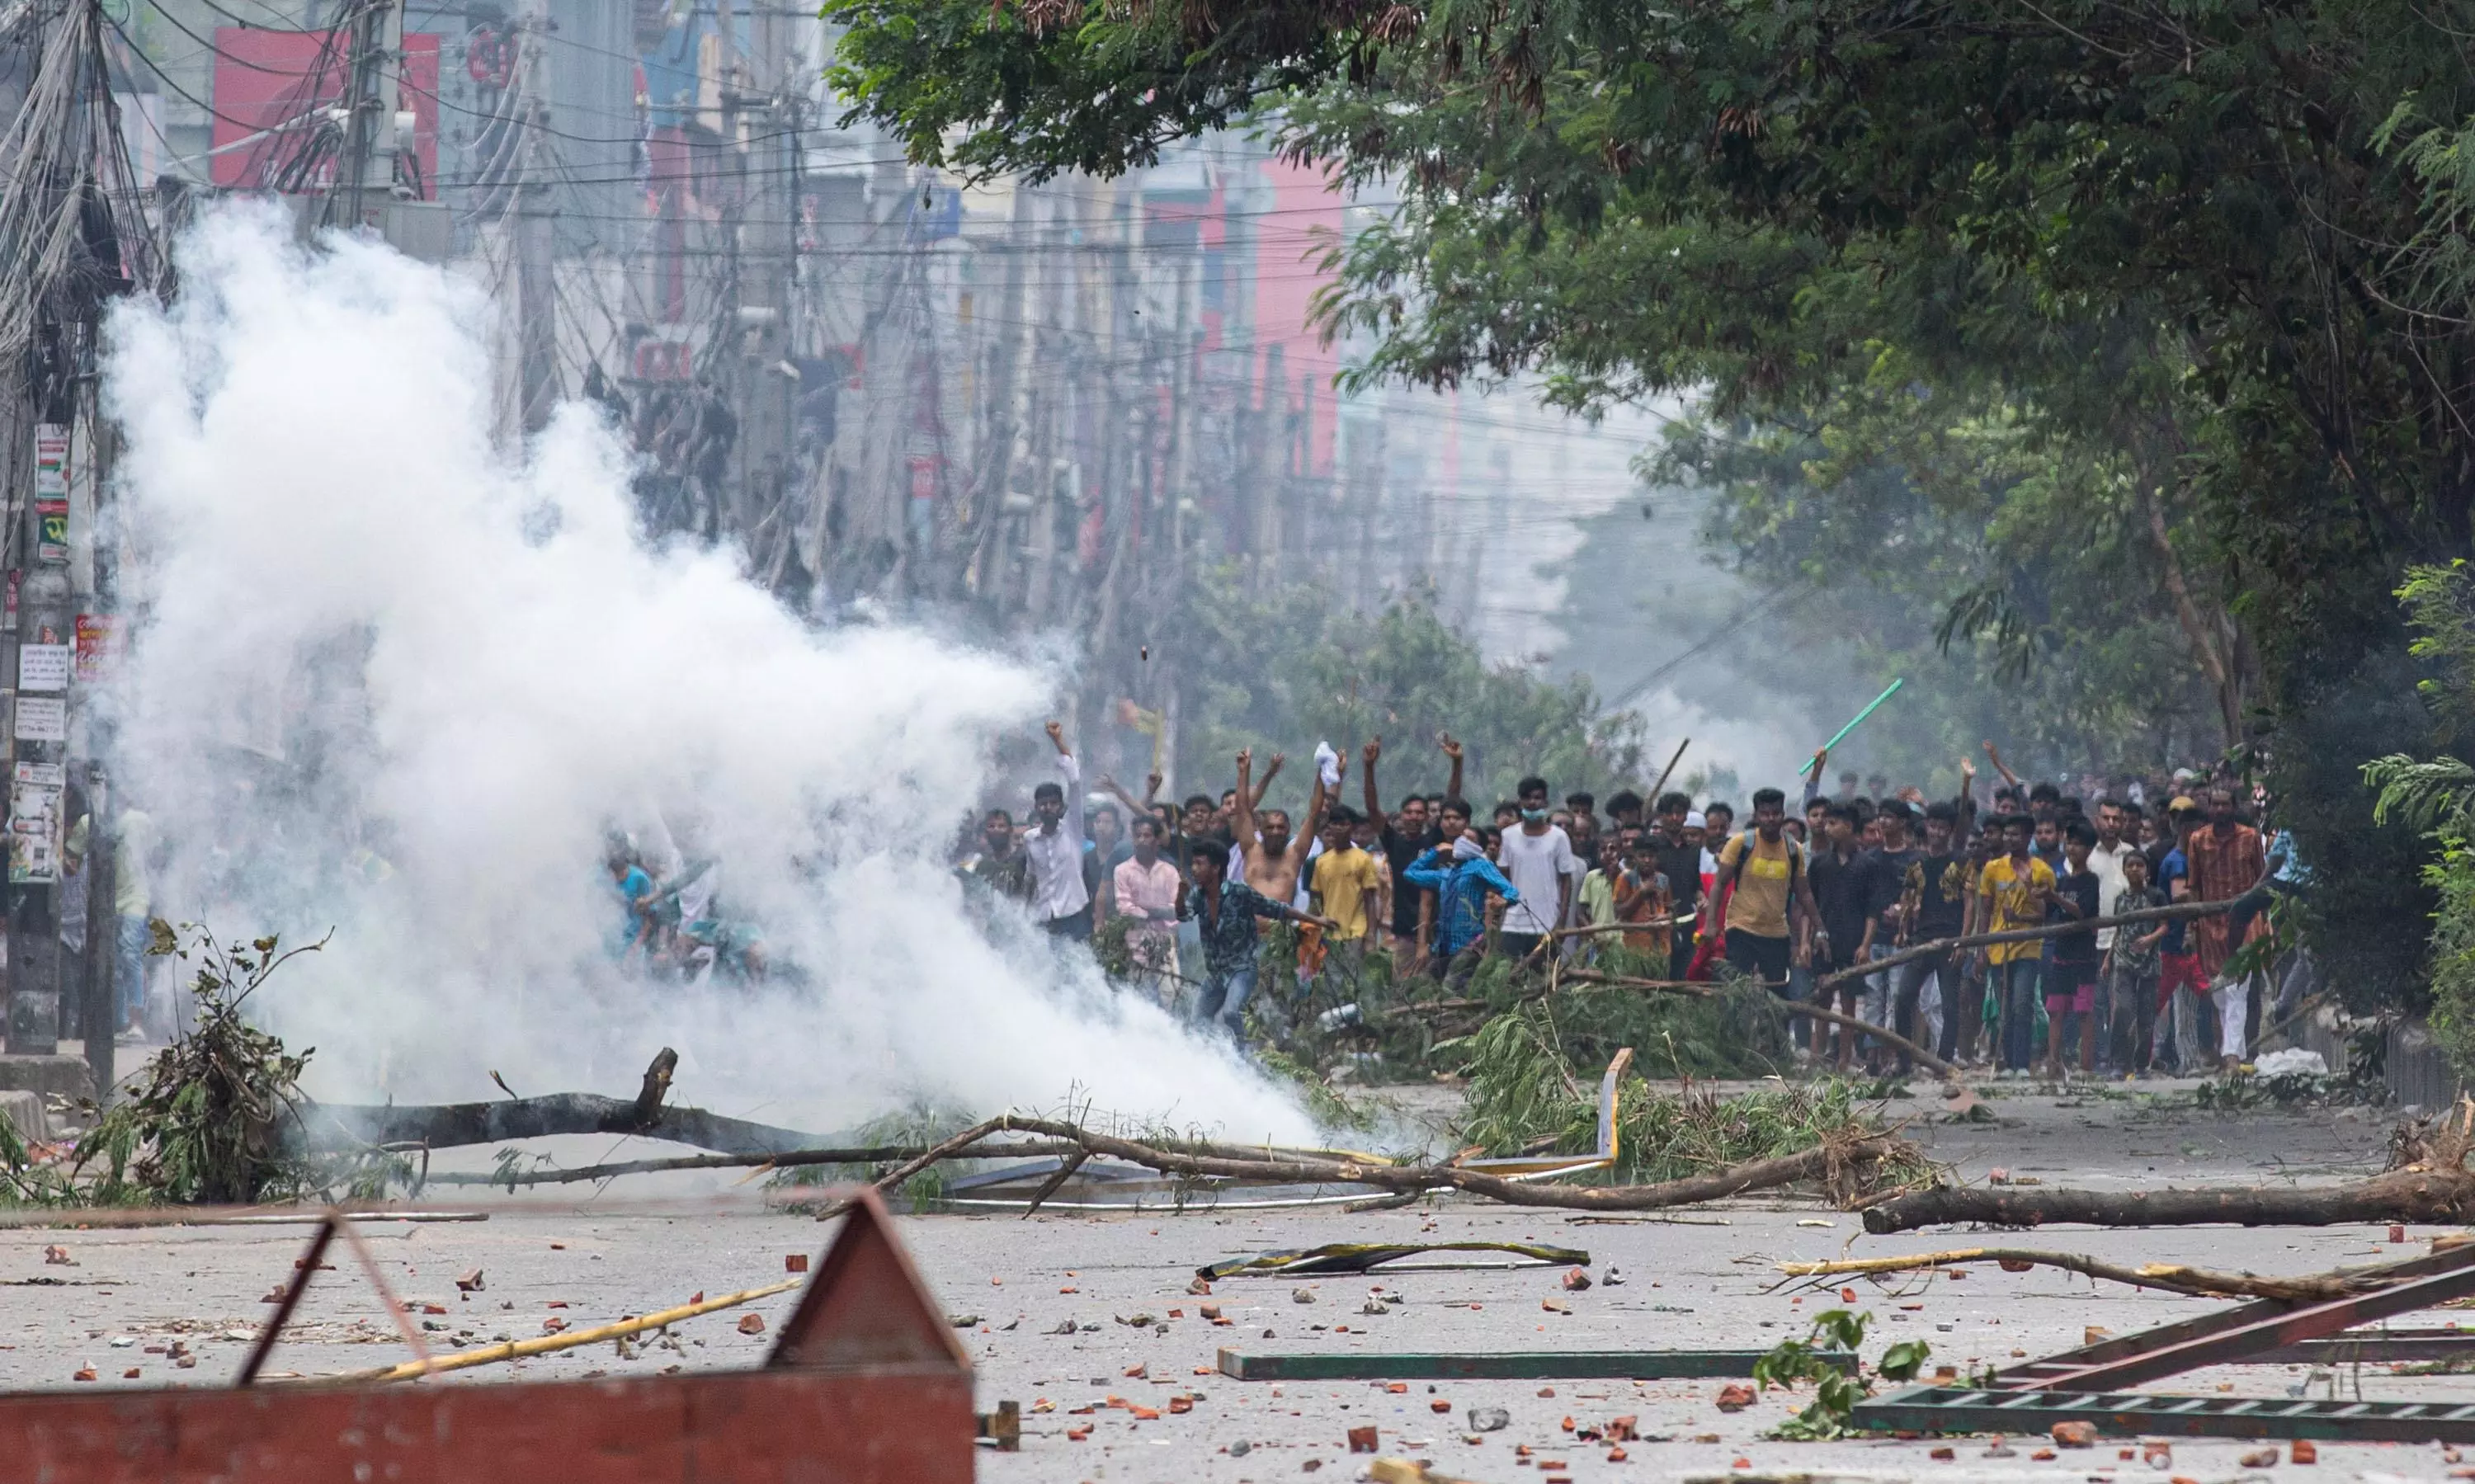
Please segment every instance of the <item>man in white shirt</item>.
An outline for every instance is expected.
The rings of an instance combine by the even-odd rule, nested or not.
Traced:
[[[1079,766],[1062,739],[1062,722],[1050,720],[1044,729],[1056,749],[1062,783],[1042,782],[1034,791],[1034,827],[1022,842],[1033,875],[1032,913],[1052,935],[1086,942],[1091,932],[1090,899],[1083,878],[1085,826]]]
[[[2137,842],[2125,838],[2129,815],[2120,801],[2109,798],[2098,803],[2095,823],[2098,839],[2089,855],[2087,869],[2099,879],[2099,915],[2111,912],[2114,903],[2126,885],[2120,858],[2139,849]],[[2101,956],[2112,948],[2116,930],[2109,928],[2096,929],[2096,947]]]
[[[1522,779],[1516,793],[1522,816],[1518,825],[1504,831],[1497,863],[1519,893],[1519,900],[1507,907],[1499,938],[1502,954],[1516,961],[1527,959],[1553,930],[1566,924],[1577,882],[1585,868],[1563,830],[1550,823],[1548,784],[1539,777]]]

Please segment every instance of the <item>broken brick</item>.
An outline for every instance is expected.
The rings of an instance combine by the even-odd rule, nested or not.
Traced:
[[[1445,1399],[1437,1398],[1430,1402],[1431,1411],[1439,1414],[1449,1414],[1453,1409],[1453,1404]]]
[[[2297,1439],[2291,1446],[2289,1457],[2291,1462],[2297,1465],[2313,1465],[2317,1463],[2316,1445],[2310,1440]]]
[[[2055,1423],[2050,1429],[2050,1436],[2059,1448],[2087,1448],[2095,1446],[2098,1434],[2094,1423],[2073,1420]]]
[[[1569,1291],[1584,1291],[1592,1286],[1592,1281],[1586,1272],[1579,1267],[1566,1272],[1562,1277],[1562,1286]]]
[[[1948,1446],[1934,1448],[1930,1450],[1929,1457],[1936,1461],[1951,1461],[1955,1459],[1955,1449]]]
[[[2277,1448],[2270,1447],[2246,1452],[2239,1460],[2240,1466],[2248,1469],[2274,1468],[2281,1460]]]
[[[766,1328],[766,1322],[761,1315],[751,1313],[744,1316],[739,1320],[737,1326],[738,1331],[744,1334],[754,1335],[763,1333]]]
[[[1167,1411],[1173,1414],[1184,1414],[1191,1412],[1193,1404],[1192,1398],[1178,1396],[1170,1399],[1167,1404]]]
[[[1720,1410],[1728,1412],[1740,1411],[1753,1404],[1758,1396],[1751,1386],[1738,1382],[1731,1382],[1721,1389],[1716,1403]]]
[[[478,1268],[469,1271],[454,1279],[455,1285],[459,1291],[467,1294],[483,1290],[485,1286],[483,1270]]]
[[[805,1253],[785,1253],[785,1271],[792,1273],[804,1273],[809,1271],[810,1255]]]
[[[1352,1453],[1375,1453],[1378,1449],[1378,1428],[1372,1424],[1349,1428],[1347,1434],[1349,1448]]]

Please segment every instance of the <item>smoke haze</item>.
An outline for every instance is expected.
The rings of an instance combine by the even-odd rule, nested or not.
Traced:
[[[821,1131],[925,1099],[984,1112],[1087,1098],[1099,1109],[1288,1140],[1311,1132],[1292,1102],[1226,1050],[1051,956],[1035,934],[1001,942],[972,927],[941,855],[962,812],[982,798],[993,738],[1037,725],[1060,677],[895,625],[812,631],[739,576],[731,552],[645,547],[635,536],[623,454],[591,414],[569,406],[516,469],[491,445],[483,294],[447,275],[360,242],[305,255],[263,209],[215,210],[186,239],[182,299],[167,309],[129,307],[115,320],[106,396],[127,437],[119,498],[142,542],[127,585],[141,616],[116,703],[123,801],[155,816],[172,859],[155,884],[158,914],[205,917],[226,938],[278,929],[289,943],[337,929],[326,953],[295,961],[264,993],[261,1015],[294,1044],[317,1046],[310,1085],[326,1097],[485,1097],[492,1067],[521,1091],[625,1090],[658,1045],[681,1049],[680,1100]],[[623,916],[600,858],[610,828],[720,858],[730,917],[762,923],[772,959],[804,968],[809,982],[691,989],[621,977],[607,950]]]

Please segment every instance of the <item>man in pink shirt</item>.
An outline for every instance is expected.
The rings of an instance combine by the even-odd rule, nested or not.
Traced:
[[[1161,856],[1161,827],[1156,815],[1137,815],[1133,825],[1133,855],[1114,867],[1114,914],[1132,918],[1126,937],[1137,984],[1148,989],[1165,1010],[1177,1009],[1176,927],[1182,880],[1176,865]]]

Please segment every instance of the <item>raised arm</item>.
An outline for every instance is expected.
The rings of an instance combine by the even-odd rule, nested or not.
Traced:
[[[1263,799],[1286,761],[1286,754],[1276,751],[1270,757],[1263,778],[1253,793],[1250,806],[1253,811],[1260,811]]]
[[[1955,839],[1964,843],[1971,831],[1976,811],[1973,790],[1976,772],[1973,761],[1964,756],[1958,761],[1961,779],[1959,792],[1955,801],[1958,816],[1955,828]]]
[[[1069,833],[1068,839],[1080,841],[1087,838],[1084,794],[1078,763],[1063,740],[1061,722],[1051,718],[1043,728],[1057,751],[1057,764],[1063,784],[1066,807],[1064,826]]]
[[[1377,778],[1377,764],[1383,750],[1380,734],[1370,738],[1360,750],[1363,766],[1362,793],[1363,804],[1369,817],[1377,822],[1379,828],[1386,828],[1386,817],[1380,805]]]
[[[1293,833],[1287,850],[1287,857],[1302,865],[1319,837],[1333,800],[1319,770],[1315,772],[1305,827]]]
[[[1814,754],[1805,774],[1801,808],[1809,808],[1820,795],[1823,779],[1828,756],[1828,748],[1822,748]]]
[[[1437,744],[1450,761],[1449,776],[1445,793],[1449,798],[1463,798],[1464,766],[1464,745],[1448,734],[1438,732]]]
[[[1232,816],[1232,827],[1236,843],[1241,851],[1251,851],[1256,836],[1255,802],[1258,795],[1251,784],[1252,748],[1241,748],[1236,756],[1237,775]]]
[[[1104,772],[1097,781],[1100,788],[1111,793],[1128,807],[1133,817],[1155,814],[1150,797],[1138,799],[1110,774]],[[1149,791],[1156,792],[1159,775],[1155,774],[1152,779],[1153,787]]]
[[[1990,740],[1985,740],[1982,743],[1983,749],[1995,767],[2009,787],[2017,790],[2022,786],[2020,778],[2002,762],[1996,744]]]

